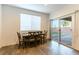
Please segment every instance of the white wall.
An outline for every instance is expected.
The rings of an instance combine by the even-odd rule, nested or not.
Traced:
[[[42,30],[48,30],[48,23],[49,15],[48,14],[40,13],[32,11],[19,8],[6,5],[2,5],[2,12],[3,10],[2,16],[3,20],[2,18],[2,46],[5,46],[14,44],[18,43],[18,40],[16,32],[19,31],[20,27],[19,29],[20,25],[19,27],[20,23],[19,25],[20,21],[20,15],[21,13],[30,14],[41,16],[42,19],[40,20],[42,20],[41,27]]]
[[[72,47],[77,50],[79,50],[79,26],[78,28],[79,22],[79,11],[78,13],[77,11],[76,16],[75,18],[75,14],[76,13],[72,14],[72,33],[73,37],[72,40],[73,38],[72,43]],[[53,11],[50,15],[50,19],[52,19],[63,16],[64,15],[74,12],[77,10],[79,10],[79,5],[75,5],[77,4],[73,5],[69,5],[64,7],[65,8],[60,9],[57,11],[53,13]]]
[[[70,4],[66,6],[65,6],[57,11],[55,12],[51,12],[50,16],[50,20],[51,19],[63,16],[64,15],[74,12],[75,10],[79,10],[79,4]]]
[[[79,10],[78,13],[77,11],[75,15],[74,28],[74,38],[73,43],[74,41],[73,46],[73,47],[78,50],[79,50],[79,25],[78,27],[79,23]]]
[[[1,32],[2,28],[1,30],[2,25],[1,27],[2,23],[1,25],[2,17],[1,19],[2,10],[2,6],[0,4],[0,45],[1,45],[1,38],[2,40],[1,34]],[[0,46],[0,47],[1,47],[1,46]]]

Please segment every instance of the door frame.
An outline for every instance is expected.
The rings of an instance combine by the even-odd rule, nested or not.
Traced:
[[[60,24],[60,19],[62,18],[71,17],[71,21],[73,22],[72,17],[73,19],[73,13],[66,15],[56,18],[50,20],[50,37],[52,38],[51,31],[51,21],[55,20],[59,20],[59,30],[61,29]],[[63,44],[64,45],[72,48],[74,36],[73,35],[73,27],[72,29],[72,33],[71,31],[72,35],[72,42],[71,46]],[[63,43],[60,43],[61,39],[61,31],[59,31],[59,35],[58,43],[61,44]],[[71,28],[73,25],[72,23],[72,25]],[[52,40],[52,39],[51,39],[51,40]]]

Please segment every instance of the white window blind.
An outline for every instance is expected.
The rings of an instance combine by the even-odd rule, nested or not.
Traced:
[[[32,15],[24,14],[20,14],[20,31],[24,31],[28,30],[26,31],[31,30],[41,30],[41,17],[39,16]]]

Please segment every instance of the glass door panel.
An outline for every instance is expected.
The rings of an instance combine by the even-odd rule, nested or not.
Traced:
[[[51,23],[51,39],[57,42],[58,42],[59,38],[59,20],[52,20]]]
[[[60,24],[61,34],[61,43],[67,45],[71,46],[72,44],[72,34],[71,23],[71,21],[72,23],[71,18],[64,18],[60,20]]]

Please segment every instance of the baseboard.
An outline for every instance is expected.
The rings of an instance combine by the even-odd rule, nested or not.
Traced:
[[[12,43],[14,44],[4,45],[0,46],[0,48],[7,47],[5,46],[17,45],[17,43]]]

